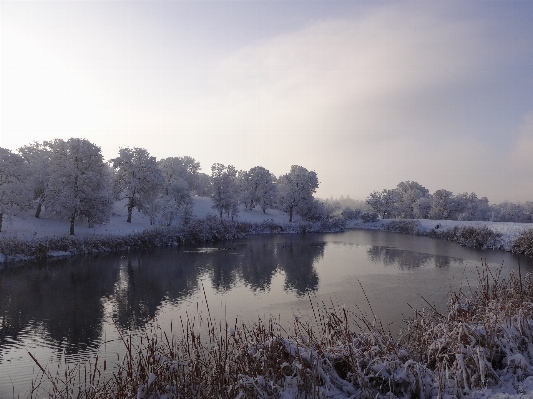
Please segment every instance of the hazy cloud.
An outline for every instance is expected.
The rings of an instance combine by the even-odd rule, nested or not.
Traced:
[[[455,192],[474,191],[496,202],[506,198],[528,199],[533,193],[527,182],[532,146],[530,115],[521,120],[533,106],[531,98],[533,61],[530,24],[520,18],[522,3],[507,7],[503,3],[443,2],[402,2],[336,3],[334,8],[315,2],[309,11],[292,2],[285,4],[224,2],[211,9],[200,4],[173,2],[34,3],[11,3],[3,8],[2,27],[2,133],[0,145],[13,148],[34,140],[83,136],[101,146],[106,157],[115,156],[119,146],[143,146],[156,156],[189,155],[199,160],[206,172],[215,161],[245,169],[261,165],[280,175],[297,163],[317,172],[321,183],[318,195],[349,195],[363,199],[371,191],[395,186],[400,180],[417,180],[433,191],[443,187]]]

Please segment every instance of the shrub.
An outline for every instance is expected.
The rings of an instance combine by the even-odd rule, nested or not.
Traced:
[[[533,255],[533,229],[529,229],[520,234],[518,238],[512,243],[511,247],[511,251],[518,254]]]
[[[354,219],[358,219],[361,217],[362,211],[358,209],[354,209],[349,207],[345,207],[341,213],[341,217],[345,219],[346,220]]]
[[[496,232],[485,226],[481,227],[465,226],[462,227],[456,226],[452,228],[444,230],[432,230],[427,233],[428,236],[455,242],[463,246],[484,249],[493,249],[500,250],[504,249],[504,246],[501,233]]]
[[[360,215],[361,220],[365,223],[369,222],[373,222],[377,221],[379,216],[377,213],[373,212],[365,212]]]
[[[419,222],[415,220],[392,220],[384,225],[384,230],[388,231],[414,235],[418,233]]]

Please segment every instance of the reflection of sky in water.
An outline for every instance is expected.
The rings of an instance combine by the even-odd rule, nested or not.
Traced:
[[[511,269],[517,260],[508,253],[467,249],[451,243],[427,238],[380,232],[347,232],[342,234],[320,234],[255,236],[234,242],[184,248],[167,248],[117,255],[105,254],[16,267],[7,267],[0,271],[0,397],[12,396],[12,378],[18,390],[31,377],[33,365],[26,352],[28,348],[44,363],[56,364],[63,356],[69,361],[84,359],[98,351],[102,357],[115,355],[121,348],[116,327],[124,331],[145,329],[156,320],[167,332],[173,324],[175,332],[182,319],[197,314],[198,308],[207,315],[206,298],[211,316],[218,321],[256,321],[259,316],[265,321],[270,314],[290,322],[293,313],[311,314],[308,295],[317,302],[364,306],[366,300],[361,291],[360,282],[379,316],[388,323],[407,309],[406,302],[414,306],[424,306],[421,296],[444,307],[450,290],[460,286],[464,274],[476,282],[475,267],[482,257],[489,257],[489,263],[500,265],[503,259]],[[522,259],[522,271],[533,270],[531,261]],[[107,340],[105,351],[99,346]]]
[[[375,263],[381,263],[386,266],[391,266],[396,267],[401,270],[406,270],[424,267],[435,267],[440,268],[445,267],[449,267],[452,262],[456,264],[462,264],[461,260],[445,256],[433,255],[425,253],[404,250],[396,248],[376,246],[372,246],[367,250],[368,258]]]

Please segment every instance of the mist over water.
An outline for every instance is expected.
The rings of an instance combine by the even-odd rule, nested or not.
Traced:
[[[386,329],[396,334],[402,326],[401,320],[411,315],[410,307],[427,307],[427,302],[444,312],[450,292],[457,289],[469,290],[477,285],[477,270],[485,259],[492,271],[502,268],[502,275],[518,268],[518,259],[509,253],[471,249],[435,239],[375,231],[351,231],[343,233],[295,235],[265,235],[229,242],[198,246],[166,248],[117,254],[105,254],[4,267],[0,272],[0,397],[11,397],[14,389],[23,398],[36,369],[27,351],[52,370],[57,369],[57,364],[84,362],[97,354],[112,361],[122,350],[118,331],[137,334],[157,324],[165,331],[179,332],[180,320],[200,314],[224,323],[252,322],[273,316],[285,327],[290,327],[295,315],[311,321],[313,317],[310,301],[327,306],[345,306],[352,310],[359,308],[370,321],[377,316]],[[533,259],[521,258],[522,274],[533,270]]]

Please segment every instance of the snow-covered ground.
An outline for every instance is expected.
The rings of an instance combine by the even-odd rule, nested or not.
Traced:
[[[48,236],[69,236],[69,222],[65,220],[57,220],[49,216],[43,211],[40,219],[35,218],[33,209],[23,217],[14,217],[9,220],[4,220],[0,237],[13,237],[30,239]],[[125,200],[114,204],[113,212],[109,223],[89,228],[87,223],[78,223],[75,228],[75,236],[80,237],[91,235],[101,236],[106,235],[123,235],[148,229],[152,227],[147,216],[135,210],[132,216],[132,223],[126,223],[127,213]],[[501,234],[501,240],[505,248],[509,249],[512,243],[522,232],[533,228],[533,224],[524,223],[474,221],[434,220],[416,219],[418,233],[425,234],[431,232],[431,230],[442,231],[458,226],[488,227],[495,232]],[[269,219],[280,225],[288,223],[289,217],[287,213],[276,210],[268,209],[264,214],[261,209],[245,210],[242,205],[235,219],[239,221],[253,222],[258,223]],[[194,196],[193,201],[193,218],[203,218],[208,215],[217,215],[217,211],[212,208],[213,204],[211,198]],[[398,221],[398,219],[386,219],[364,224],[361,220],[348,220],[346,226],[347,228],[358,229],[384,230],[387,224]],[[294,221],[300,221],[299,217],[295,216]]]
[[[527,230],[533,229],[533,224],[529,223],[496,222],[484,221],[464,221],[442,220],[414,219],[418,224],[417,230],[423,234],[429,233],[431,230],[442,231],[456,227],[464,227],[468,226],[479,227],[486,227],[497,233],[501,233],[501,239],[505,249],[509,250],[513,241],[522,233]],[[399,221],[401,219],[382,219],[375,222],[364,223],[360,220],[351,220],[347,222],[347,228],[357,229],[380,230],[384,230],[386,225],[390,223]]]
[[[15,217],[4,221],[0,237],[35,238],[49,236],[69,235],[69,222],[65,220],[57,220],[48,216],[44,210],[39,219],[34,217],[34,209],[22,217]],[[142,231],[151,227],[148,217],[142,213],[134,210],[131,223],[126,223],[127,211],[125,201],[115,203],[109,224],[89,228],[87,223],[78,223],[75,227],[75,236],[80,237],[90,235],[119,235]],[[235,219],[239,221],[258,222],[270,219],[279,224],[286,224],[290,217],[285,212],[269,209],[264,213],[258,208],[251,210],[246,210],[241,205],[239,213]],[[212,200],[207,197],[193,197],[193,217],[202,218],[209,214],[216,215],[217,211],[212,208]]]

